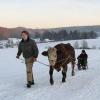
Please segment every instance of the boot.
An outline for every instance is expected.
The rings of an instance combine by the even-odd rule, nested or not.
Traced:
[[[81,68],[80,64],[76,65],[78,66],[78,70],[81,70]]]
[[[31,88],[31,84],[33,84],[29,81],[27,84],[27,88]]]
[[[83,70],[86,70],[86,67],[84,65]]]
[[[31,83],[31,85],[34,85],[34,79]]]
[[[32,74],[32,80],[31,85],[34,85],[34,81],[33,72]]]

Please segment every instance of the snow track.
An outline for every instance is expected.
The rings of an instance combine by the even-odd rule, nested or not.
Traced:
[[[67,76],[67,80],[66,83],[62,83],[61,80],[62,76],[61,72],[59,73],[55,71],[54,72],[54,80],[55,82],[53,86],[52,87],[49,83],[49,76],[48,71],[49,73],[49,68],[46,66],[42,65],[38,63],[35,63],[33,69],[35,81],[35,85],[31,87],[33,88],[27,89],[25,85],[26,83],[26,78],[25,65],[15,58],[16,56],[17,48],[12,48],[14,49],[6,49],[0,50],[0,100],[100,100],[100,50],[87,50],[87,52],[89,56],[89,62],[88,60],[89,69],[85,71],[78,71],[76,67],[76,70],[75,68],[76,74],[73,78],[71,75],[71,66],[69,65]],[[51,44],[39,44],[38,47],[39,45],[40,54],[38,60],[44,62],[48,64],[48,62],[47,58],[42,56],[41,53],[45,48],[47,46],[53,45]],[[76,57],[79,53],[80,55],[81,50],[76,50]]]

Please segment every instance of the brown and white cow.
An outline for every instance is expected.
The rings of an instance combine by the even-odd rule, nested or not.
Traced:
[[[42,52],[42,55],[47,56],[48,56],[48,59],[50,64],[50,68],[49,72],[50,76],[50,82],[52,86],[54,84],[53,77],[53,70],[55,69],[59,72],[62,68],[62,73],[63,77],[62,78],[62,82],[65,82],[66,80],[66,78],[67,66],[68,68],[67,64],[71,62],[72,66],[72,76],[76,75],[75,74],[74,70],[75,64],[75,51],[73,47],[72,47],[70,43],[66,44],[60,43],[62,44],[59,44],[54,47],[50,48],[46,51]]]

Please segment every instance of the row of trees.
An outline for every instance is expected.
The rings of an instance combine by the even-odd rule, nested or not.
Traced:
[[[83,39],[92,39],[97,38],[97,33],[93,31],[87,32],[82,32],[76,31],[78,30],[68,32],[65,30],[61,30],[57,32],[52,32],[54,31],[50,32],[51,31],[45,31],[43,34],[35,33],[34,38],[40,38],[41,40],[48,39],[58,41],[70,40]]]
[[[99,48],[95,46],[95,45],[91,47],[89,46],[87,41],[85,40],[83,40],[80,45],[80,41],[76,41],[73,45],[75,49],[100,49],[100,46]]]
[[[90,49],[88,45],[87,41],[83,40],[81,44],[81,45],[80,47],[78,42],[77,40],[74,44],[74,48],[77,49]]]
[[[0,35],[0,40],[6,39],[1,35],[3,34],[0,34]]]
[[[76,31],[71,31],[69,32],[64,29],[58,31],[57,32],[53,31],[45,31],[42,33],[37,32],[34,34],[32,33],[30,34],[32,38],[40,38],[41,41],[45,40],[43,39],[48,39],[58,41],[70,40],[83,39],[93,39],[97,37],[97,33],[93,31],[87,32],[82,32],[75,30]],[[10,36],[10,38],[21,38],[20,35],[20,33],[12,33]],[[7,39],[7,36],[4,36],[4,34],[0,34],[0,39]]]

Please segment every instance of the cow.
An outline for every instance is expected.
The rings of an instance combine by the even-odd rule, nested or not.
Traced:
[[[49,69],[50,80],[50,84],[53,85],[54,83],[53,77],[53,73],[54,69],[58,71],[59,72],[62,68],[62,77],[63,75],[62,79],[62,83],[66,82],[66,75],[68,66],[67,66],[70,62],[72,66],[72,72],[71,73],[73,77],[75,74],[74,68],[75,66],[75,59],[76,61],[75,55],[75,51],[73,47],[72,47],[70,43],[66,44],[60,43],[61,44],[57,44],[56,46],[48,48],[48,50],[47,51],[43,51],[42,54],[43,56],[47,56],[49,61],[50,66]]]

